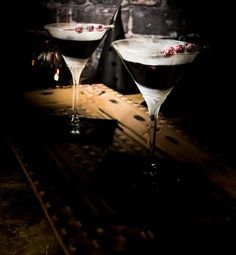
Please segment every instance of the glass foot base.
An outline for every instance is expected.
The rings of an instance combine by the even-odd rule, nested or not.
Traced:
[[[69,116],[51,116],[47,118],[42,122],[40,124],[39,122],[36,128],[38,133],[43,135],[45,139],[62,140],[70,141],[74,142],[77,141],[83,143],[104,144],[108,144],[112,143],[113,139],[114,131],[117,124],[116,120],[99,119],[85,118],[80,118],[79,127],[72,126]]]
[[[78,130],[70,130],[70,134],[74,135],[77,136],[75,135],[80,135],[81,133],[80,129],[76,129]]]
[[[174,203],[179,199],[184,199],[188,200],[195,196],[199,196],[203,190],[203,185],[205,178],[201,175],[202,171],[195,165],[168,160],[159,160],[159,167],[158,172],[154,176],[145,174],[147,170],[143,171],[145,164],[145,159],[139,156],[132,155],[128,155],[124,153],[116,152],[110,152],[105,158],[96,174],[94,186],[98,186],[98,189],[104,192],[104,196],[110,196],[112,202],[119,201],[123,204],[126,199],[128,204],[133,203],[151,203],[158,200]]]
[[[104,184],[104,187],[111,184],[111,187],[108,189],[114,190],[114,187],[123,192],[125,192],[126,196],[136,197],[140,199],[152,196],[167,195],[175,192],[179,184],[178,179],[178,175],[175,165],[167,162],[160,162],[160,165],[158,164],[159,169],[153,170],[151,171],[146,167],[145,158],[139,156],[116,152],[110,152],[105,158],[103,163],[100,168],[98,179],[102,176],[101,183],[103,183],[103,180],[109,180],[109,183]]]
[[[69,129],[69,133],[74,136],[77,136],[82,135],[80,125],[76,124],[76,125],[71,124]]]

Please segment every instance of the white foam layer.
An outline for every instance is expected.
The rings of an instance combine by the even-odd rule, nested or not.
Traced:
[[[174,46],[178,44],[186,45],[186,43],[181,41],[168,39],[157,39],[153,40],[148,38],[136,39],[130,39],[126,39],[118,40],[112,43],[113,47],[115,48],[118,53],[124,60],[136,63],[147,65],[177,65],[190,63],[194,60],[198,53],[199,52],[187,53],[189,52],[175,54],[170,56],[165,56],[161,53],[166,46]]]
[[[81,33],[76,32],[75,29],[77,23],[53,23],[51,24],[45,25],[44,28],[48,30],[52,37],[60,39],[67,40],[90,41],[97,40],[101,39],[104,35],[106,31],[106,29],[104,29],[101,31],[93,30],[95,31],[90,32],[85,30]],[[81,26],[82,24],[85,28],[88,25],[92,25],[97,26],[98,24],[85,23],[81,23]]]

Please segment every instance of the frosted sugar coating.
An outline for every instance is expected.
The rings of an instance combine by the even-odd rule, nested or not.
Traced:
[[[106,29],[105,29],[101,31],[97,31],[95,30],[91,32],[87,31],[82,32],[84,33],[79,33],[75,31],[75,30],[77,23],[53,23],[44,26],[45,29],[48,30],[52,37],[65,40],[84,41],[88,41],[99,40],[103,37],[106,31]],[[90,25],[97,26],[100,24],[85,23],[81,23],[81,25],[86,26]]]
[[[199,52],[191,52],[177,53],[173,55],[169,56],[165,56],[163,53],[163,49],[168,46],[183,45],[187,43],[181,41],[170,39],[155,39],[153,40],[149,38],[136,39],[126,39],[118,40],[112,43],[112,45],[118,53],[124,60],[136,63],[147,65],[154,65],[152,66],[161,65],[177,65],[190,63],[194,60],[198,53]]]

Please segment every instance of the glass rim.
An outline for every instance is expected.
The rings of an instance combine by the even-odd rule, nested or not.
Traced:
[[[112,42],[111,44],[115,49],[115,45],[118,45],[119,43],[132,41],[136,42],[140,42],[144,44],[145,46],[145,42],[149,41],[154,44],[159,41],[165,41],[176,42],[176,46],[178,44],[185,45],[189,43],[185,41],[181,41],[177,39],[173,39],[159,36],[154,38],[152,37],[142,37],[144,38],[138,37],[134,37],[119,39]],[[185,56],[197,54],[201,51],[200,50],[198,46],[197,49],[195,51],[191,52],[186,51],[177,53],[177,52],[173,54],[167,55],[164,54],[163,51],[159,51],[155,50],[151,51],[153,54],[153,56],[160,57],[168,57],[182,55],[182,56],[187,55]],[[127,51],[136,53],[138,55],[143,55],[147,52],[134,50],[132,48],[126,48],[125,50]]]

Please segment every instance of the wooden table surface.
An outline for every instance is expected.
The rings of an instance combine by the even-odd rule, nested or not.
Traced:
[[[160,194],[155,195],[144,192],[133,187],[132,177],[136,180],[139,167],[145,154],[148,135],[148,116],[147,109],[140,104],[140,95],[135,96],[136,100],[118,93],[102,84],[80,85],[80,109],[82,118],[91,120],[86,124],[92,125],[92,132],[86,136],[87,140],[72,138],[62,134],[63,130],[58,119],[64,118],[71,107],[71,88],[49,89],[25,93],[23,98],[24,106],[19,112],[21,122],[16,128],[9,129],[6,135],[11,148],[28,180],[58,240],[66,254],[138,254],[158,252],[165,247],[168,251],[168,244],[178,245],[179,249],[185,249],[189,246],[196,246],[200,249],[207,243],[210,249],[218,246],[217,240],[228,245],[232,244],[231,231],[235,232],[236,206],[235,200],[236,194],[236,174],[234,169],[218,158],[185,134],[174,123],[160,115],[156,155],[159,159],[165,172],[163,178],[165,186]],[[94,129],[94,123],[100,127]]]

